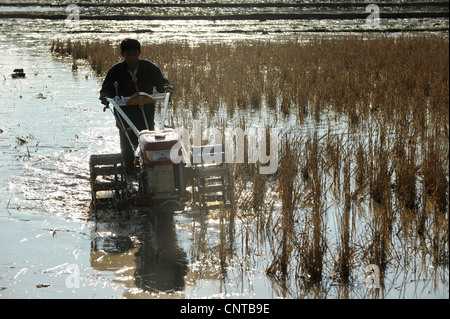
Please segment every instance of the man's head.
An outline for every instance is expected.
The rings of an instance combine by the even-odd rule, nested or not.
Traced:
[[[137,64],[139,56],[141,52],[140,44],[138,40],[127,38],[122,41],[120,46],[121,50],[121,54],[124,58],[124,59],[128,66],[129,67],[134,69]]]

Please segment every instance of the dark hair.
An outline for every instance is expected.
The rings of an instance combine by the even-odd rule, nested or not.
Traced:
[[[140,44],[138,40],[127,38],[122,41],[120,45],[121,51],[121,52],[132,51],[140,51]]]

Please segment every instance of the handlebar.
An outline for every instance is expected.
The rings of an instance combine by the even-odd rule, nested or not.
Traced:
[[[153,94],[148,94],[144,92],[140,92],[128,97],[121,97],[117,96],[113,98],[106,98],[107,101],[112,104],[113,107],[128,124],[132,129],[134,133],[138,136],[139,132],[136,127],[131,121],[122,109],[122,107],[133,105],[138,105],[143,108],[143,105],[146,104],[164,102],[164,106],[162,120],[160,129],[163,130],[165,126],[165,122],[168,108],[170,103],[171,94],[170,92]],[[145,114],[146,113],[142,112],[146,122]]]
[[[140,92],[132,95],[128,97],[118,96],[111,98],[106,98],[107,101],[112,103],[113,101],[119,106],[136,105],[153,103],[164,102],[169,102],[171,93],[169,92],[165,93],[149,94],[144,92]]]

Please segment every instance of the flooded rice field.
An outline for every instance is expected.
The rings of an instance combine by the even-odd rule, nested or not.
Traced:
[[[0,49],[3,53],[0,65],[0,298],[279,298],[347,298],[356,299],[379,298],[449,298],[448,240],[443,239],[438,262],[428,253],[426,239],[421,249],[414,240],[405,239],[402,235],[407,224],[394,226],[391,242],[394,247],[390,256],[391,267],[387,267],[381,283],[371,273],[379,271],[376,267],[369,271],[370,262],[353,261],[351,281],[341,280],[334,272],[338,258],[333,254],[341,254],[345,249],[332,250],[341,243],[337,238],[345,212],[333,204],[330,194],[323,210],[328,212],[321,224],[328,239],[320,248],[328,251],[318,285],[298,270],[295,262],[305,247],[283,248],[283,226],[288,227],[282,216],[286,208],[280,201],[268,201],[271,206],[263,209],[266,215],[252,214],[252,208],[245,204],[246,198],[258,198],[253,192],[256,181],[238,186],[241,202],[236,220],[231,226],[219,212],[204,215],[189,211],[170,214],[150,213],[145,209],[134,208],[127,214],[116,211],[106,211],[94,216],[90,210],[89,155],[120,152],[119,137],[113,116],[104,111],[98,99],[102,78],[97,77],[89,64],[78,62],[76,73],[72,71],[72,59],[53,54],[50,50],[53,40],[105,40],[118,41],[129,35],[145,42],[185,41],[189,43],[249,40],[286,40],[298,37],[306,41],[321,31],[332,37],[340,37],[343,31],[364,24],[365,20],[267,20],[256,23],[252,20],[197,20],[148,20],[112,21],[81,18],[79,28],[70,28],[60,19],[38,19],[9,17],[0,21]],[[299,128],[294,115],[283,123],[303,132],[314,131],[325,137],[331,130],[334,136],[345,135],[351,124],[328,111],[320,122],[313,116],[306,116]],[[418,28],[448,28],[448,17],[382,20],[384,28],[403,28],[415,23]],[[361,218],[353,216],[351,223],[359,223],[351,236],[363,246],[368,232],[377,227],[367,212]],[[31,8],[4,6],[1,13],[25,11],[61,12],[61,7],[39,6]],[[305,211],[316,210],[306,205],[297,211],[296,226],[306,224],[313,231],[315,223]],[[89,10],[97,15],[116,14],[120,8],[96,7]],[[278,198],[274,181],[267,181],[265,197]],[[293,252],[289,262],[290,270],[283,272],[282,254],[287,250]],[[246,124],[260,123],[260,114],[252,110]],[[193,14],[216,14],[217,8],[199,8]],[[161,16],[169,12],[176,16],[179,6],[158,11]],[[12,78],[13,69],[23,69],[26,77]],[[366,201],[357,208],[361,212],[374,210]],[[238,9],[225,7],[220,14],[238,14]],[[204,119],[208,111],[200,111],[194,115]],[[444,219],[448,220],[448,207],[444,207]],[[437,238],[448,236],[448,227]],[[229,227],[234,228],[234,236],[228,236]],[[237,111],[233,119],[238,122],[241,116]],[[297,242],[308,247],[308,239]],[[290,9],[282,7],[280,13],[288,13]],[[367,37],[377,37],[370,31]],[[443,32],[428,30],[430,34]],[[265,116],[272,118],[268,110]]]

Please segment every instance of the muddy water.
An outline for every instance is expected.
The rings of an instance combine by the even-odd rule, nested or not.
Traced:
[[[95,99],[98,82],[89,76],[74,77],[65,63],[53,60],[44,46],[39,46],[31,39],[16,38],[2,35],[1,47],[4,52],[0,68],[2,76],[0,104],[1,148],[0,164],[1,168],[1,250],[1,297],[44,297],[85,296],[97,294],[106,297],[115,296],[117,288],[103,281],[104,289],[95,290],[102,285],[100,280],[92,287],[92,281],[97,275],[90,267],[90,249],[93,233],[91,223],[86,223],[89,193],[88,180],[88,156],[92,151],[102,148],[106,150],[114,144],[111,126],[112,121],[99,112]],[[65,281],[70,273],[68,266],[78,267],[81,279],[79,289],[73,290],[67,288]],[[12,79],[11,74],[14,68],[24,68],[26,78]]]

